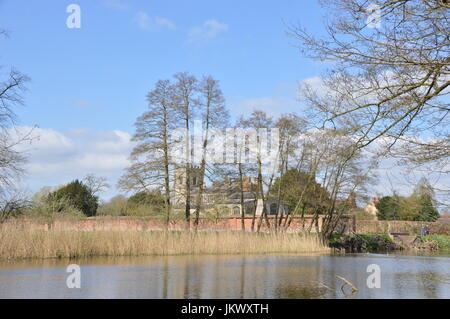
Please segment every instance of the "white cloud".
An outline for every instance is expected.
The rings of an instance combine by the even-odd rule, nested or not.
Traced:
[[[228,31],[229,28],[227,24],[222,23],[214,19],[211,19],[204,22],[202,26],[197,26],[190,29],[188,36],[188,42],[192,42],[211,39],[216,38],[220,34],[224,32]]]
[[[133,20],[134,23],[140,28],[144,30],[155,31],[162,28],[171,30],[175,30],[176,29],[176,25],[170,20],[166,18],[158,17],[150,17],[146,12],[140,11],[135,16]]]
[[[23,182],[30,191],[34,192],[44,186],[55,186],[66,183],[75,179],[80,179],[90,173],[105,177],[111,185],[115,185],[118,179],[129,164],[129,155],[134,145],[131,141],[131,135],[125,132],[117,130],[107,131],[94,131],[87,129],[73,129],[63,132],[51,129],[35,128],[31,134],[32,139],[31,143],[21,144],[17,149],[28,153],[28,161],[25,167],[27,173]],[[31,127],[19,127],[11,134],[24,135],[30,132]],[[117,192],[113,187],[105,197],[109,197]]]
[[[295,102],[291,99],[282,97],[262,97],[258,98],[251,98],[245,99],[241,101],[239,109],[244,113],[250,113],[255,110],[259,110],[267,112],[270,115],[275,116],[279,115],[285,111],[288,112],[288,106],[291,106]]]
[[[176,25],[170,20],[166,18],[164,18],[156,17],[155,22],[156,24],[166,28],[169,29],[174,30],[176,29]]]
[[[242,98],[235,103],[231,103],[231,110],[234,112],[244,114],[248,114],[255,110],[259,110],[267,112],[270,116],[278,116],[284,113],[297,112],[301,112],[301,105],[298,101],[297,90],[298,85],[294,83],[288,83],[284,82],[282,83],[278,83],[274,88],[272,94],[261,97],[252,97]]]
[[[329,95],[330,91],[326,86],[322,77],[318,76],[314,76],[306,79],[300,82],[299,87],[300,92],[298,93],[302,94],[304,90],[310,90],[311,92],[315,92],[319,97],[324,98],[328,93]]]

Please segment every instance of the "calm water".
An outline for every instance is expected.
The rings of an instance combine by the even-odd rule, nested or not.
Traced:
[[[193,298],[370,298],[450,298],[450,255],[431,256],[381,255],[361,254],[346,256],[227,256],[173,257],[117,258],[101,258],[72,261],[41,261],[0,264],[0,298]],[[69,263],[78,263],[81,267],[81,289],[68,289],[66,285],[66,268]],[[366,287],[367,274],[366,269],[369,264],[377,264],[382,268],[381,289],[370,289]],[[336,274],[346,278],[359,288],[359,293],[348,297],[349,290],[341,291],[342,281],[336,278]]]

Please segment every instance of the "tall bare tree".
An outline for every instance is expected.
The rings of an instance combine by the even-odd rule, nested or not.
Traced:
[[[198,80],[193,76],[185,72],[175,75],[176,82],[174,88],[176,99],[176,109],[179,115],[185,130],[186,137],[185,140],[184,160],[185,170],[185,188],[184,192],[185,202],[185,215],[186,229],[190,229],[191,201],[191,179],[192,165],[191,142],[190,133],[191,123],[194,118],[194,113],[198,105],[197,95],[198,89]]]
[[[211,136],[211,129],[225,129],[229,119],[229,115],[227,110],[224,105],[225,101],[218,81],[209,76],[203,78],[199,85],[199,91],[200,95],[199,100],[199,105],[201,112],[201,118],[203,123],[204,129],[202,136],[201,154],[199,172],[198,189],[195,206],[195,229],[198,226],[205,182],[205,171],[207,163],[207,152]]]
[[[316,109],[326,115],[326,123],[341,127],[358,136],[357,145],[362,148],[377,140],[385,146],[384,150],[391,151],[396,143],[403,146],[399,155],[418,164],[436,163],[439,169],[448,172],[450,149],[449,115],[450,107],[448,96],[450,92],[450,3],[445,0],[387,0],[379,1],[353,0],[328,0],[320,2],[329,14],[325,36],[315,36],[302,26],[291,27],[291,33],[300,43],[300,48],[305,55],[317,60],[329,62],[330,69],[324,76],[320,87],[309,84],[303,85],[303,95]]]
[[[266,200],[265,192],[264,188],[263,165],[263,161],[262,157],[268,155],[262,153],[262,147],[263,140],[261,135],[264,131],[265,128],[267,130],[273,127],[273,118],[269,116],[266,112],[259,110],[254,110],[248,118],[242,119],[240,124],[245,128],[250,128],[255,130],[256,136],[256,152],[257,182],[257,198],[258,202],[262,205],[262,210],[257,227],[257,231],[259,231],[261,227],[263,219],[264,219],[270,228],[270,223],[267,217]],[[252,224],[252,231],[254,230],[254,226],[255,216],[254,216]]]
[[[8,71],[0,73],[0,197],[5,198],[14,193],[15,186],[17,179],[24,173],[23,166],[26,159],[24,153],[17,150],[17,146],[25,141],[29,141],[31,132],[25,133],[15,130],[16,120],[17,120],[14,108],[23,104],[23,95],[26,90],[25,85],[29,78],[13,68]],[[0,29],[0,37],[8,35],[5,30]],[[12,201],[17,202],[17,196],[13,195]]]
[[[174,94],[175,87],[167,80],[159,80],[156,84],[154,89],[147,95],[148,105],[148,110],[138,118],[135,124],[137,130],[132,140],[138,143],[133,150],[131,155],[132,165],[128,168],[126,173],[119,182],[119,186],[123,189],[127,190],[142,191],[148,191],[156,186],[163,187],[164,191],[165,205],[165,225],[168,226],[170,220],[171,206],[171,191],[170,182],[171,168],[173,164],[171,158],[171,141],[170,136],[171,130],[175,128],[177,124],[177,119],[175,115],[176,105]]]
[[[278,189],[276,190],[277,208],[275,218],[275,229],[278,230],[283,218],[283,214],[278,219],[281,206],[283,203],[283,196],[282,191],[284,178],[282,178],[289,169],[291,160],[295,155],[296,152],[299,148],[300,135],[307,130],[307,121],[294,113],[287,114],[283,114],[276,120],[275,125],[279,130],[280,137],[279,150],[279,177]],[[269,189],[268,193],[272,191]]]

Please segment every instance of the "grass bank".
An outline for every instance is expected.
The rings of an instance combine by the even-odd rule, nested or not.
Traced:
[[[232,254],[296,253],[327,253],[330,249],[322,243],[318,236],[311,234],[264,234],[233,232],[206,232],[190,233],[186,232],[136,231],[93,231],[89,232],[77,231],[56,231],[26,230],[7,227],[0,227],[0,259],[49,258],[80,258],[98,256],[120,256],[183,255]]]
[[[425,246],[425,247],[430,246],[436,248],[433,250],[450,250],[450,236],[448,235],[430,235],[426,236],[421,236],[420,238],[421,244]]]

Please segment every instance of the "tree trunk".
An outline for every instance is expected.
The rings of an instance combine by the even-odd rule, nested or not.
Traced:
[[[185,183],[186,189],[185,208],[185,212],[186,230],[190,230],[190,212],[191,204],[190,206],[191,196],[191,183],[190,179],[191,175],[191,155],[190,144],[189,121],[189,116],[186,116],[185,122],[186,124],[186,135],[187,133],[186,140],[186,174],[185,172],[186,178]]]
[[[170,193],[170,186],[169,163],[169,154],[168,143],[167,128],[167,124],[166,125],[165,123],[163,131],[164,145],[164,177],[165,185],[164,183],[165,189],[165,211],[166,209],[165,220],[164,225],[166,230],[168,230],[170,221],[171,206]],[[166,124],[167,122],[167,113],[164,114],[165,118]]]
[[[240,190],[240,195],[241,213],[241,223],[242,231],[245,232],[245,216],[244,197],[244,191],[242,165],[240,162],[238,165],[239,172]]]

